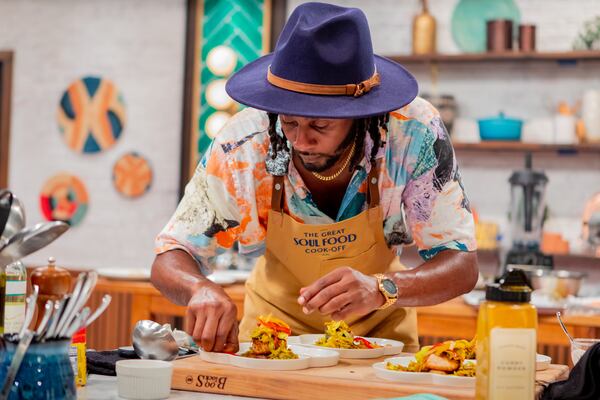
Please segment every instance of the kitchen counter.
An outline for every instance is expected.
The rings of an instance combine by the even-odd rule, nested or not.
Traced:
[[[286,380],[295,383],[294,398],[315,398],[315,390],[327,398],[348,397],[358,399],[364,398],[365,389],[369,393],[380,393],[376,398],[389,398],[427,392],[431,392],[449,398],[472,399],[475,392],[467,389],[445,386],[428,387],[411,384],[381,380],[373,376],[363,381],[367,386],[361,386],[356,380],[361,376],[365,377],[359,365],[365,361],[369,364],[371,360],[345,360],[336,371],[332,371],[303,374],[303,371],[282,371],[279,377],[273,378],[270,371],[247,370],[240,372],[238,368],[215,365],[201,368],[204,372],[213,368],[219,374],[227,376],[229,393],[236,392],[235,388],[243,388],[243,392],[257,396],[264,396],[265,391],[277,398],[288,395],[287,389],[281,387],[281,382]],[[87,385],[77,390],[77,399],[82,400],[118,400],[117,377],[94,375],[89,375]],[[264,398],[175,390],[171,390],[169,399],[188,400],[216,399],[221,400],[248,400]],[[567,366],[553,365],[544,371],[538,371],[536,375],[536,393],[535,398],[539,399],[543,389],[541,383],[565,379],[569,376]],[[184,376],[190,372],[185,370],[191,366],[195,370],[198,366],[193,363],[199,362],[185,358],[179,366],[174,365],[173,387],[188,387],[188,383]],[[345,369],[354,374],[349,384],[343,374],[344,367],[342,364],[346,364]],[[261,382],[257,386],[246,379],[257,379]],[[366,375],[373,375],[371,370]]]
[[[117,383],[117,377],[97,375],[90,375],[86,386],[78,389],[77,394],[78,400],[112,400],[123,399],[118,396]],[[241,400],[252,399],[247,397],[214,394],[172,390],[169,399],[186,400],[205,400],[209,399],[224,400]]]

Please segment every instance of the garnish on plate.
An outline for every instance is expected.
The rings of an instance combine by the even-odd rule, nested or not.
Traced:
[[[415,355],[415,361],[411,361],[406,367],[388,362],[386,364],[386,369],[408,372],[427,372],[450,375],[470,377],[475,377],[475,363],[467,361],[475,358],[475,338],[470,341],[461,339],[442,342],[431,346],[423,346]]]
[[[279,319],[268,315],[268,316],[258,316],[257,326],[251,334],[252,344],[251,349],[240,355],[245,357],[267,359],[297,359],[298,355],[288,348],[287,343],[287,338],[291,333],[291,329],[286,323]]]
[[[320,346],[333,348],[350,349],[369,349],[380,348],[381,346],[364,338],[358,336],[354,336],[348,325],[343,321],[331,321],[325,323],[325,335],[316,341],[315,344]]]

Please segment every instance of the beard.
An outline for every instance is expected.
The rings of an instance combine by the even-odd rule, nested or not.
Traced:
[[[313,153],[297,152],[298,158],[302,164],[305,169],[311,172],[315,172],[319,173],[327,170],[333,166],[340,158],[344,151],[338,152],[330,155],[322,153]],[[306,161],[303,157],[309,157],[310,161]]]
[[[346,150],[347,150],[355,139],[356,134],[353,134],[353,128],[344,140],[332,154],[322,153],[312,153],[295,151],[299,160],[305,169],[311,172],[315,172],[320,173],[327,170],[337,163]]]

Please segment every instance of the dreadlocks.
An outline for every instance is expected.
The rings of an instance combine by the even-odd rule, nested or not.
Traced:
[[[368,132],[373,142],[373,146],[371,150],[370,159],[371,164],[373,165],[379,148],[385,145],[380,130],[387,134],[387,124],[389,120],[389,113],[379,115],[365,118],[355,119],[349,134],[349,138],[355,138],[356,142],[356,149],[363,149],[366,135]],[[267,113],[269,120],[269,125],[268,132],[270,139],[272,151],[271,157],[275,159],[279,151],[290,152],[286,138],[278,135],[276,131],[276,125],[279,114]],[[350,162],[350,168],[353,172],[359,165],[362,155],[362,151],[356,151],[353,156]]]

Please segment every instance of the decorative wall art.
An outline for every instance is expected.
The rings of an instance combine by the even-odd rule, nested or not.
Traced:
[[[136,152],[129,152],[121,157],[113,166],[112,180],[114,186],[117,191],[127,197],[135,198],[143,195],[150,189],[153,178],[153,172],[148,160]]]
[[[272,25],[279,29],[285,19],[285,0],[249,0],[242,2],[231,0],[191,0],[188,4],[188,38],[187,36],[185,95],[182,148],[181,182],[181,192],[214,137],[231,116],[240,109],[240,105],[230,99],[225,90],[225,84],[230,75],[245,65],[270,51]]]
[[[45,219],[49,221],[54,221],[58,220],[63,221],[72,226],[78,225],[82,220],[88,210],[89,202],[89,197],[85,186],[79,178],[73,175],[66,173],[61,173],[50,178],[44,185],[40,194],[40,205],[42,213]]]
[[[121,136],[126,123],[125,107],[123,99],[114,83],[108,79],[90,76],[72,82],[61,97],[57,115],[60,131],[67,146],[78,153],[96,153],[111,148]]]
[[[486,51],[486,21],[490,20],[503,19],[513,20],[513,28],[518,29],[520,18],[520,11],[514,0],[460,0],[454,10],[452,15],[451,26],[453,38],[458,48],[463,51],[477,53]]]

